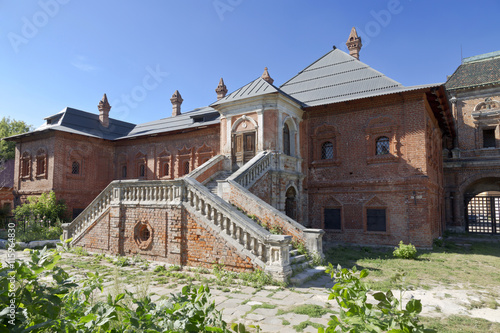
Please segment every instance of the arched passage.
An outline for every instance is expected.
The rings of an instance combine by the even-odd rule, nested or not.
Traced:
[[[466,226],[466,231],[470,233],[477,233],[500,234],[500,178],[489,177],[487,178],[480,179],[469,185],[464,193],[464,202]]]

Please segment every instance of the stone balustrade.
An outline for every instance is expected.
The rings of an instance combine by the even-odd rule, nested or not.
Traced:
[[[291,240],[291,236],[281,235],[274,235],[257,225],[246,216],[226,202],[208,191],[205,187],[195,180],[185,176],[184,180],[186,185],[186,204],[204,216],[220,234],[224,234],[231,238],[233,244],[238,245],[251,257],[255,257],[254,263],[271,273],[276,278],[283,279],[291,273],[289,258],[289,244]]]
[[[236,172],[229,178],[234,181],[246,188],[250,187],[250,185],[256,181],[260,176],[272,167],[273,159],[274,154],[266,151],[263,151],[254,157],[247,163]]]
[[[70,223],[63,224],[63,239],[76,238],[82,233],[100,216],[112,205],[127,204],[152,204],[156,205],[161,204],[171,204],[180,201],[183,195],[184,186],[181,181],[177,180],[167,181],[147,181],[125,180],[118,180],[110,183],[92,202],[81,214]]]

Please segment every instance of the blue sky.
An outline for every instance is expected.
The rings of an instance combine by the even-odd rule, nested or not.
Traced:
[[[497,0],[460,1],[394,0],[372,1],[209,0],[189,1],[152,0],[146,1],[116,0],[42,0],[38,1],[0,0],[0,117],[7,116],[37,126],[42,125],[44,117],[57,113],[67,106],[95,113],[100,99],[105,92],[112,106],[110,116],[128,122],[141,123],[171,116],[170,96],[178,89],[184,99],[182,112],[210,104],[216,100],[215,88],[222,76],[230,92],[259,77],[267,65],[277,87],[335,46],[347,52],[345,44],[351,28],[355,26],[364,38],[360,60],[406,86],[442,82],[460,65],[462,51],[464,57],[500,50],[500,29],[494,15],[500,11],[500,4]]]

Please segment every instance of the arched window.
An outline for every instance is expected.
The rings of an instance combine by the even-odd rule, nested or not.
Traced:
[[[284,154],[289,155],[291,150],[290,147],[290,131],[288,126],[285,122],[283,129],[283,150]]]
[[[72,164],[72,169],[71,173],[75,175],[79,175],[80,173],[80,163],[79,163],[76,161],[75,160]]]
[[[292,185],[286,192],[285,209],[285,214],[289,217],[293,219],[296,219],[296,193],[295,189]]]
[[[333,143],[329,141],[322,143],[321,152],[321,158],[322,160],[329,159],[333,159],[334,157],[333,150]]]
[[[189,161],[186,161],[184,164],[184,173],[185,175],[189,174],[190,170],[190,165]]]
[[[167,161],[165,164],[164,162],[163,169],[163,176],[168,176],[169,174],[169,164]]]
[[[121,170],[122,174],[122,178],[124,179],[127,178],[127,166],[125,165],[123,165]]]
[[[384,155],[389,154],[390,150],[390,141],[388,137],[382,136],[383,137],[379,137],[376,141],[376,155]]]

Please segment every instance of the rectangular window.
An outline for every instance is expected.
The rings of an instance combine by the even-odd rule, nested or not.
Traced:
[[[495,130],[496,129],[486,129],[484,130],[483,131],[483,148],[494,148],[496,147]]]
[[[327,229],[341,230],[341,209],[324,209],[324,228]]]
[[[386,231],[386,210],[384,209],[367,209],[366,213],[367,217],[367,231]]]

